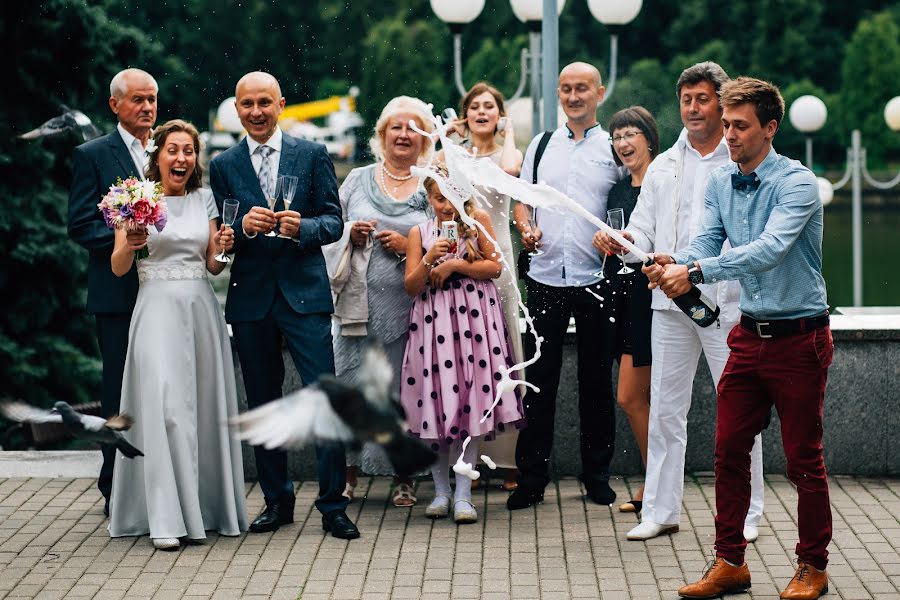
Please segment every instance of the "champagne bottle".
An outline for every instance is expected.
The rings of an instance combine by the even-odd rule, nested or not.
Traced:
[[[694,323],[701,327],[707,327],[716,322],[720,314],[720,309],[713,300],[704,295],[698,287],[692,283],[690,290],[684,294],[673,299],[676,306],[692,319]],[[646,267],[652,265],[654,261],[651,256],[645,263]]]
[[[691,289],[684,294],[673,299],[674,303],[699,326],[704,328],[709,326],[717,320],[720,314],[720,309],[716,303],[703,294],[697,286],[692,284]]]

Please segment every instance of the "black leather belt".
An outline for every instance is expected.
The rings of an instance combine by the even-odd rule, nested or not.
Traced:
[[[813,317],[785,320],[757,320],[743,314],[740,323],[743,328],[763,338],[783,337],[813,330],[829,325],[829,314],[827,310],[823,315]]]

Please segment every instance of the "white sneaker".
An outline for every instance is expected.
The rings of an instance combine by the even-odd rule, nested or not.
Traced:
[[[174,550],[180,548],[180,543],[179,539],[175,538],[152,538],[153,545],[156,549],[165,550]]]
[[[477,512],[473,504],[469,500],[463,499],[455,500],[454,507],[454,521],[458,524],[467,524],[477,522]]]
[[[758,527],[753,525],[747,524],[745,523],[743,530],[743,534],[745,538],[748,543],[753,543],[758,539],[759,535]]]
[[[425,512],[426,517],[433,519],[445,518],[449,515],[450,501],[449,495],[437,495],[426,509]]]
[[[679,524],[674,524],[670,525],[666,524],[660,524],[649,521],[645,521],[633,528],[626,536],[628,540],[637,541],[641,541],[648,540],[661,535],[675,533],[679,531]]]

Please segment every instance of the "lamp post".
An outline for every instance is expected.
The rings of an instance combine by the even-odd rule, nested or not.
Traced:
[[[535,134],[542,129],[556,129],[556,90],[558,71],[558,16],[564,8],[565,0],[510,0],[511,7],[517,18],[529,27],[529,48],[521,51],[520,81],[515,92],[509,99],[510,103],[521,96],[529,72],[532,103],[532,130]],[[633,20],[641,10],[643,0],[588,0],[589,9],[594,17],[608,28],[610,39],[610,71],[604,102],[610,98],[617,79],[618,30]],[[431,8],[439,18],[450,26],[454,49],[454,83],[461,96],[467,92],[462,77],[461,35],[463,27],[478,17],[485,5],[485,0],[430,0]],[[544,106],[544,122],[542,128],[540,115],[542,98]]]
[[[863,178],[873,188],[885,190],[900,184],[900,173],[890,181],[880,182],[873,178],[867,168],[866,148],[862,147],[860,130],[854,129],[851,133],[851,143],[847,151],[847,168],[840,180],[833,184],[823,177],[819,177],[820,197],[829,199],[834,190],[840,189],[850,182],[852,193],[852,251],[853,273],[853,306],[863,306],[862,272],[862,184]],[[812,143],[811,134],[821,129],[827,117],[827,111],[822,101],[814,96],[801,96],[790,106],[789,119],[794,127],[807,135],[806,152],[808,169],[812,164]],[[889,128],[895,131],[900,131],[900,95],[888,101],[884,111],[885,120]]]

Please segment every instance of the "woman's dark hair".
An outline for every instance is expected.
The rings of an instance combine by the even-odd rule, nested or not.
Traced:
[[[192,124],[176,118],[161,125],[154,130],[152,138],[156,147],[150,155],[146,175],[147,180],[161,182],[161,175],[158,161],[160,152],[168,136],[173,133],[184,132],[192,137],[196,159],[194,170],[185,187],[185,192],[190,193],[202,186],[202,170],[199,159],[200,149],[200,141],[198,129]]]
[[[608,127],[608,131],[611,137],[615,130],[630,126],[637,127],[645,137],[648,143],[651,160],[657,157],[660,144],[657,124],[652,114],[645,108],[641,106],[631,106],[615,113],[610,120]],[[623,166],[613,146],[613,156],[617,165]]]

